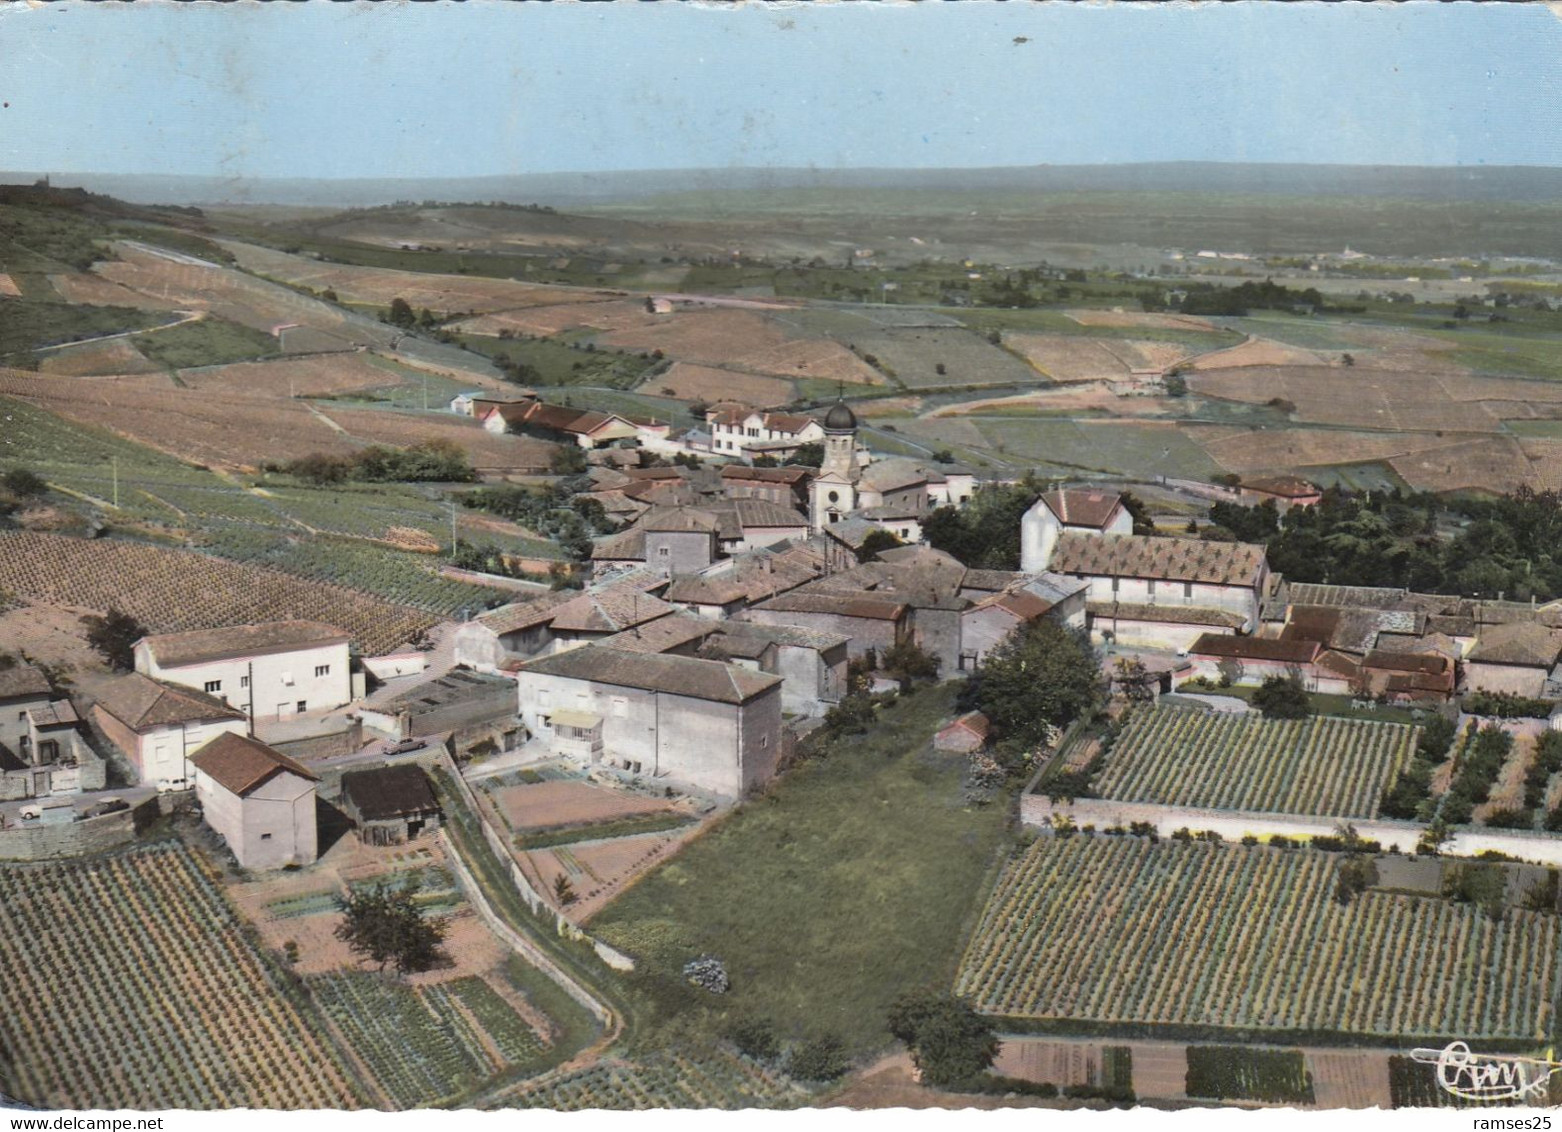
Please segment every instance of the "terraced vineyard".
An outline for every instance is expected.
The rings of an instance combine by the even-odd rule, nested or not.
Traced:
[[[501,1069],[530,1060],[544,1049],[539,1037],[484,979],[474,976],[418,987],[373,974],[353,972],[306,979],[309,989],[348,1044],[368,1066],[377,1083],[398,1109],[425,1107],[453,1097]]]
[[[1269,721],[1256,714],[1205,713],[1170,707],[1138,711],[1119,737],[1094,785],[1098,794],[1111,799],[1189,807],[1321,815],[1365,819],[1375,817],[1382,792],[1413,755],[1418,729],[1408,725],[1324,717],[1295,721]]]
[[[4,1018],[0,1074],[6,1092],[31,1105],[74,1109],[343,1108],[361,1103],[334,1052],[283,993],[241,929],[241,922],[197,857],[184,846],[167,843],[112,856],[0,869],[0,1016]]]
[[[134,615],[153,632],[168,632],[271,620],[314,619],[341,626],[372,656],[390,650],[434,624],[432,615],[339,586],[303,580],[279,571],[238,564],[190,552],[102,539],[90,540],[23,531],[0,532],[0,589],[22,597],[100,610],[115,606]]]
[[[807,1099],[803,1089],[743,1058],[719,1049],[695,1058],[672,1052],[652,1054],[633,1061],[606,1061],[587,1068],[528,1082],[504,1095],[494,1107],[539,1108],[570,1112],[591,1109],[640,1110],[674,1108],[742,1109],[747,1108],[791,1108]]]
[[[959,968],[957,992],[971,997],[983,1012],[1006,1017],[1317,1031],[1418,1038],[1449,1036],[1539,1040],[1549,1033],[1558,985],[1558,917],[1511,909],[1499,923],[1471,905],[1369,890],[1345,906],[1335,900],[1335,857],[1321,852],[1078,834],[1062,840],[1040,839],[1006,867]]]

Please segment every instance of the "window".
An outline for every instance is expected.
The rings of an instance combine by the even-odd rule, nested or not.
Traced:
[[[25,722],[27,719],[27,709],[23,709],[18,712],[18,722]]]
[[[266,841],[271,840],[273,835],[270,833],[263,833],[259,836],[261,841]]]
[[[666,546],[657,547],[657,556],[663,558],[670,557],[670,548]]]
[[[297,712],[302,713],[307,710],[307,702],[304,700],[298,700],[296,707]]]
[[[1156,580],[1151,579],[1147,581],[1147,594],[1152,597],[1156,594]]]
[[[239,679],[239,685],[241,689],[250,688],[250,677],[247,675],[242,675]]]
[[[627,699],[624,697],[612,697],[611,706],[612,715],[616,718],[624,718],[627,713]]]
[[[280,674],[280,680],[283,686],[291,686],[294,682],[292,674],[289,672],[284,672]]]
[[[958,664],[958,671],[973,671],[977,666],[978,654],[972,650],[965,650],[960,653]]]
[[[1116,576],[1111,579],[1111,591],[1114,595],[1119,592],[1119,580]]]
[[[1183,585],[1183,597],[1190,600],[1193,596],[1193,583],[1189,582],[1185,582]]]
[[[219,693],[222,688],[222,682],[218,679],[204,682],[204,691],[207,693]]]
[[[320,665],[315,666],[314,673],[315,677],[327,677],[330,673],[330,664]]]
[[[762,734],[760,737],[759,746],[762,750],[768,748],[769,738],[769,734]]]

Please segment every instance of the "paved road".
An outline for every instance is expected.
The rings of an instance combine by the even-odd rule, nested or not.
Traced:
[[[133,807],[156,793],[155,788],[138,786],[134,787],[115,787],[96,792],[25,799],[0,803],[0,829],[10,829],[22,824],[18,813],[24,806],[39,805],[51,805],[61,802],[68,802],[79,812],[107,798],[114,797],[122,799]]]

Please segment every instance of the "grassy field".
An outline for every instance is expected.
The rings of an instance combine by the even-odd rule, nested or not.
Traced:
[[[594,931],[641,962],[631,986],[653,1001],[662,1015],[720,1012],[731,1018],[756,1014],[771,1017],[787,1037],[838,1033],[857,1054],[886,1045],[885,1009],[902,990],[923,985],[948,985],[968,921],[973,917],[997,849],[1004,840],[1005,806],[973,809],[963,805],[958,764],[927,749],[937,725],[950,714],[952,689],[936,686],[892,705],[869,735],[788,773],[761,797],[746,804],[613,903],[591,922]],[[681,965],[706,952],[724,960],[732,981],[731,992],[718,1000],[685,984]]]
[[[265,357],[279,352],[278,342],[272,335],[220,318],[210,317],[163,331],[139,335],[133,340],[138,349],[150,360],[169,369],[182,369],[244,361]]]
[[[100,336],[140,330],[172,321],[178,317],[126,307],[97,307],[74,305],[58,301],[39,301],[23,297],[4,300],[4,317],[0,319],[0,365],[22,368],[29,363],[32,350]]]
[[[456,336],[459,344],[490,358],[507,357],[514,361],[530,365],[539,373],[534,384],[547,386],[596,385],[628,390],[649,376],[655,364],[644,357],[607,350],[584,350],[553,339],[507,339],[471,334]]]
[[[1044,462],[1137,476],[1165,475],[1204,478],[1219,472],[1220,466],[1178,428],[1121,424],[1083,425],[1067,420],[1029,420],[972,418],[994,447],[1010,460]]]

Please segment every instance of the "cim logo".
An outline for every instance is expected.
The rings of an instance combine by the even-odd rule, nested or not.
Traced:
[[[1562,1068],[1562,1062],[1554,1061],[1554,1051],[1548,1050],[1545,1059],[1473,1053],[1467,1043],[1456,1040],[1441,1050],[1420,1048],[1411,1051],[1410,1057],[1417,1062],[1435,1065],[1440,1086],[1453,1096],[1472,1101],[1526,1100],[1533,1104],[1544,1101],[1550,1077]]]

